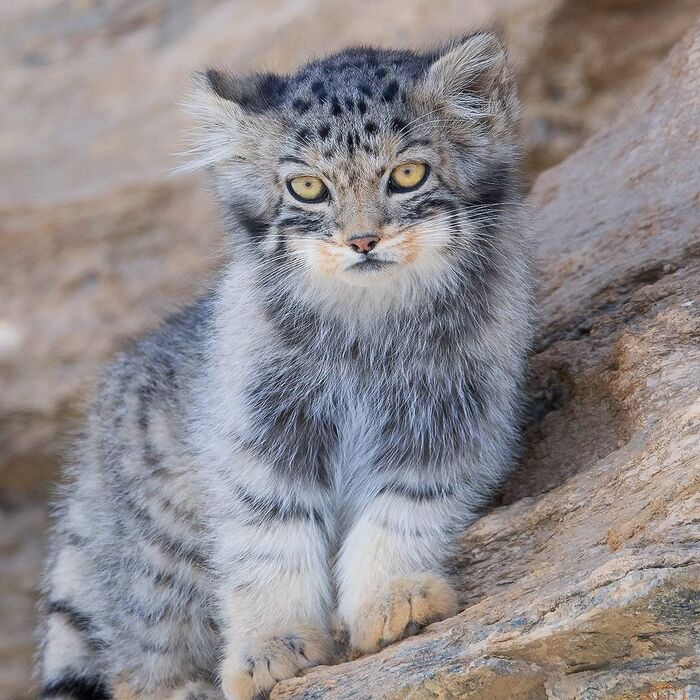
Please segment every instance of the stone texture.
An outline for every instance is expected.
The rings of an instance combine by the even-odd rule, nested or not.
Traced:
[[[525,127],[529,168],[534,174],[555,164],[582,144],[591,134],[608,127],[610,122],[643,88],[650,72],[684,33],[700,8],[696,0],[679,2],[635,0],[568,0],[564,2],[527,3],[520,13],[505,19],[506,30],[515,34],[526,110]]]
[[[276,691],[278,698],[677,698],[699,693],[696,620],[698,546],[698,429],[700,253],[698,171],[700,61],[697,31],[676,51],[641,99],[632,99],[671,45],[683,34],[700,8],[695,0],[444,0],[438,13],[430,0],[333,0],[216,2],[26,0],[0,6],[0,91],[7,106],[0,113],[0,693],[2,700],[35,697],[30,679],[33,613],[46,517],[45,492],[74,421],[101,365],[130,338],[151,329],[165,313],[203,287],[216,266],[223,240],[201,177],[165,176],[181,146],[182,121],[176,106],[192,68],[212,61],[287,69],[310,54],[361,41],[420,45],[470,25],[494,24],[509,34],[524,93],[529,168],[533,174],[569,155],[593,131],[600,133],[573,156],[538,179],[530,198],[541,243],[541,329],[533,363],[533,405],[522,469],[501,494],[498,507],[467,531],[456,566],[466,609],[463,614],[376,656],[289,681]]]
[[[27,499],[0,502],[0,699],[5,700],[17,700],[35,697],[32,679],[32,661],[35,653],[33,629],[37,585],[43,557],[42,541],[47,525],[46,505]]]
[[[466,608],[463,613],[380,653],[340,666],[320,669],[277,686],[273,699],[352,698],[608,699],[700,697],[700,235],[700,188],[697,163],[700,156],[700,24],[665,64],[652,86],[615,125],[537,181],[529,201],[538,215],[542,254],[541,329],[533,362],[534,416],[521,473],[504,488],[503,503],[467,530],[454,566]]]
[[[37,490],[45,485],[47,473],[51,474],[87,390],[93,385],[101,362],[134,337],[157,324],[162,316],[190,297],[206,279],[206,271],[214,267],[222,244],[214,217],[205,218],[208,201],[205,189],[193,187],[191,181],[172,180],[143,187],[124,186],[98,197],[56,204],[48,208],[25,206],[0,210],[3,232],[2,317],[0,324],[0,380],[5,389],[0,394],[0,452],[2,463],[0,487],[11,492]]]

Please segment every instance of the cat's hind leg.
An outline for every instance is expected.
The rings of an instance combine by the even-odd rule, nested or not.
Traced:
[[[93,613],[89,604],[90,571],[89,560],[78,537],[74,537],[72,541],[64,541],[56,554],[49,574],[43,603],[45,610],[40,657],[42,686],[41,697],[60,699],[108,700],[110,696],[105,678],[97,658],[103,642],[99,637]]]

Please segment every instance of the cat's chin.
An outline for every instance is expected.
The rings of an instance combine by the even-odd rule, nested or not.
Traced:
[[[400,274],[402,266],[397,263],[386,261],[372,260],[368,260],[356,264],[342,271],[338,276],[342,283],[357,287],[367,288],[395,284]]]

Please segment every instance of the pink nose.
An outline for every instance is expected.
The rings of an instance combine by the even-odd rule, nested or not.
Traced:
[[[361,234],[350,239],[348,243],[355,252],[366,254],[375,248],[380,239],[380,237],[376,235]]]

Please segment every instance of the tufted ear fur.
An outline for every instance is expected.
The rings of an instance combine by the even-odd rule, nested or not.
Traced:
[[[264,143],[278,131],[279,124],[269,112],[277,105],[286,88],[285,78],[272,74],[256,74],[237,76],[211,68],[196,74],[193,88],[185,102],[185,109],[196,119],[197,127],[191,138],[191,147],[188,152],[189,160],[186,170],[200,169],[227,161],[244,161],[255,152],[255,147]]]
[[[240,76],[234,76],[220,70],[209,68],[200,75],[200,79],[204,81],[204,86],[209,89],[212,93],[223,100],[234,103],[243,109],[252,112],[260,112],[277,105],[286,90],[285,80],[280,76],[271,73]]]
[[[429,67],[424,79],[424,86],[433,103],[441,104],[457,115],[467,118],[478,118],[492,115],[495,110],[508,116],[516,116],[518,111],[513,76],[508,64],[505,46],[493,33],[483,32],[468,36],[451,43],[447,48],[440,52]]]

